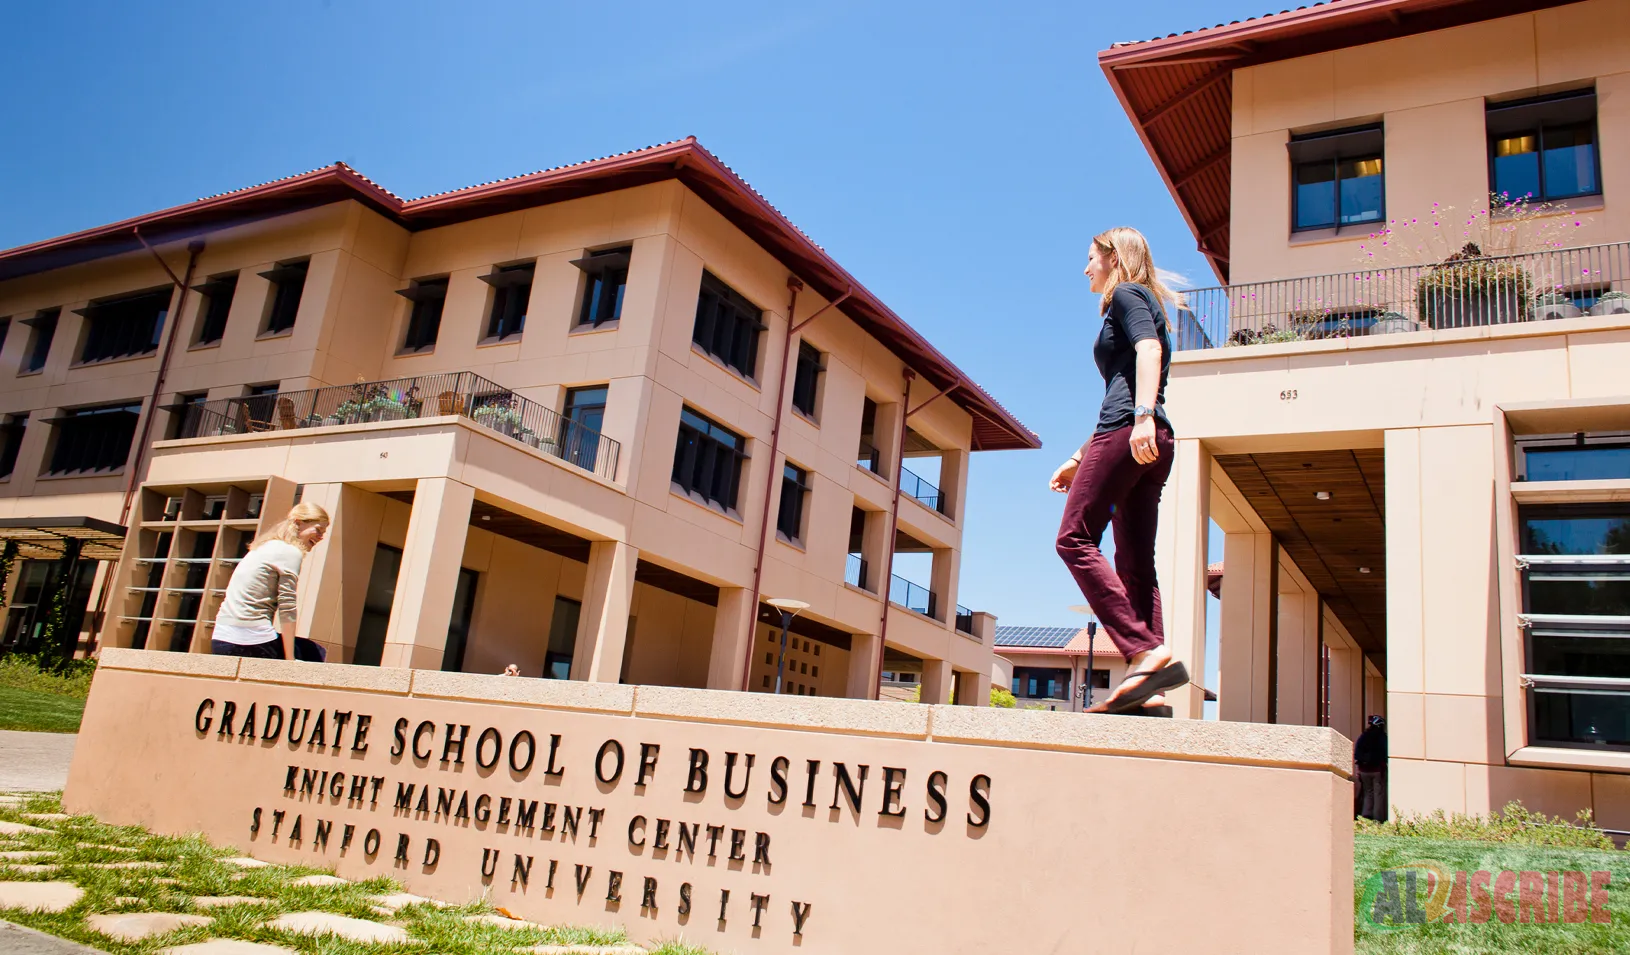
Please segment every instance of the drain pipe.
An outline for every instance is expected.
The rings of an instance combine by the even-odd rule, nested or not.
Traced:
[[[787,384],[790,377],[791,345],[794,335],[826,312],[839,306],[853,294],[852,287],[802,321],[794,321],[798,292],[804,288],[804,283],[795,276],[789,276],[787,284],[790,294],[788,310],[788,332],[784,339],[775,412],[773,418],[770,452],[770,464],[765,485],[759,538],[750,603],[751,615],[749,638],[743,660],[741,690],[749,690],[753,655],[756,649],[753,638],[758,620],[758,607],[762,594],[762,578],[768,539],[770,502],[773,496],[777,475],[774,469],[779,450],[779,442],[785,413]]]
[[[890,515],[890,529],[887,539],[887,556],[881,590],[882,602],[878,635],[879,643],[876,658],[876,671],[880,675],[885,653],[885,642],[890,602],[888,591],[892,583],[892,567],[895,551],[895,541],[898,530],[898,516],[903,480],[904,447],[909,419],[938,399],[953,392],[960,384],[954,382],[920,403],[914,408],[910,407],[910,386],[916,375],[911,369],[905,368],[903,372],[905,382],[901,406],[902,410],[901,425],[897,450],[897,464]],[[870,691],[870,699],[877,700],[880,696],[880,685],[874,685]]]

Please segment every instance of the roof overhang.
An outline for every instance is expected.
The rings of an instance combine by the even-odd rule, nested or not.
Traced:
[[[141,249],[141,237],[154,244],[184,240],[234,225],[349,199],[360,202],[408,230],[419,231],[507,212],[669,180],[680,181],[765,249],[827,302],[849,295],[837,308],[887,347],[934,389],[950,389],[949,398],[971,414],[973,451],[1040,448],[1040,438],[881,301],[735,173],[691,137],[677,142],[413,200],[401,200],[343,163],[88,230],[0,252],[0,281]]]
[[[65,556],[70,541],[78,541],[80,546],[79,558],[93,560],[118,560],[124,543],[126,528],[118,524],[87,516],[63,517],[21,517],[0,519],[0,544],[13,545],[17,558],[55,560]]]
[[[1229,276],[1232,109],[1232,75],[1236,69],[1560,6],[1578,0],[1332,0],[1290,11],[1141,42],[1117,44],[1099,54],[1100,65],[1196,239],[1197,246],[1222,282]]]

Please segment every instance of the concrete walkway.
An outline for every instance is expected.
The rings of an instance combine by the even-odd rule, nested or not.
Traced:
[[[0,919],[0,951],[9,955],[104,955],[101,950],[95,949],[67,940],[58,938]]]
[[[0,731],[0,791],[56,791],[64,788],[77,736],[73,734],[11,731]]]

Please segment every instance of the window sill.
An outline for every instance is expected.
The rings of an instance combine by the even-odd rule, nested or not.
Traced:
[[[892,488],[892,484],[882,475],[863,465],[856,464],[856,470],[866,474],[886,487]]]
[[[569,336],[580,336],[615,331],[620,327],[620,320],[611,320],[596,325],[585,323],[574,326],[569,332]]]
[[[879,594],[867,589],[858,586],[845,580],[844,587],[851,592],[867,597],[873,600],[877,600],[881,599]]]
[[[256,336],[256,341],[266,341],[292,337],[295,329],[291,328],[282,330],[262,332]]]
[[[53,480],[96,479],[123,475],[125,471],[125,466],[111,469],[86,472],[49,472],[40,474],[36,479],[42,481]]]
[[[1368,238],[1373,232],[1375,227],[1385,227],[1385,220],[1371,223],[1355,224],[1340,227],[1320,229],[1311,229],[1291,232],[1287,244],[1294,247],[1344,242]]]
[[[1519,503],[1559,503],[1580,502],[1585,503],[1630,501],[1630,480],[1611,479],[1607,480],[1577,480],[1528,482],[1524,481],[1513,481],[1510,485],[1511,497]]]
[[[808,553],[803,543],[796,539],[790,538],[778,529],[776,532],[776,538],[778,542],[801,553]]]
[[[739,524],[745,524],[738,511],[725,508],[688,491],[676,483],[670,482],[670,489],[672,494],[698,507]]]
[[[692,347],[693,353],[700,356],[718,368],[741,381],[757,391],[761,391],[759,383],[753,378],[726,364],[721,360],[693,342]]]
[[[1630,772],[1630,752],[1619,750],[1539,746],[1526,746],[1518,749],[1507,757],[1507,763],[1521,766],[1584,770],[1604,770],[1620,772]]]
[[[217,339],[212,341],[195,343],[188,346],[187,351],[191,352],[208,350],[221,347],[222,343],[222,339]]]
[[[27,370],[21,369],[17,372],[16,377],[29,377],[43,374],[45,370],[43,367],[39,369]]]
[[[69,367],[70,371],[86,368],[97,368],[115,364],[141,360],[157,356],[157,350],[136,354],[126,355],[90,361],[78,361],[71,363]]]
[[[434,354],[437,345],[433,343],[428,345],[417,348],[403,348],[398,350],[393,357],[400,358],[425,356]]]
[[[1605,210],[1605,194],[1598,194],[1578,196],[1557,200],[1537,200],[1529,208],[1528,214],[1538,216],[1575,214]],[[1520,207],[1511,206],[1493,212],[1492,217],[1495,221],[1516,218],[1524,214]],[[1535,206],[1543,207],[1535,213]]]
[[[478,341],[476,347],[480,348],[510,344],[518,344],[520,341],[524,332],[519,332],[508,335],[499,337],[489,336]]]
[[[793,407],[792,412],[798,417],[813,427],[820,429],[820,422],[812,415],[805,413],[803,410]]]

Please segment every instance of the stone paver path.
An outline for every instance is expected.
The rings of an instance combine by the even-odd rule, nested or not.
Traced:
[[[203,896],[193,898],[193,904],[200,908],[211,908],[244,904],[270,904],[271,900],[256,897],[244,896]]]
[[[0,852],[0,864],[11,862],[20,863],[33,862],[54,857],[55,853],[48,851],[35,851],[21,850]]]
[[[51,882],[0,882],[0,908],[20,908],[26,910],[54,913],[64,911],[82,898],[85,891],[72,883],[55,881]]]
[[[204,942],[163,949],[158,955],[300,955],[295,950],[282,946],[229,939],[212,939]]]
[[[55,872],[59,867],[55,864],[48,863],[46,864],[22,864],[8,865],[7,868],[10,872],[21,874],[39,874],[51,872]]]
[[[143,869],[162,869],[167,867],[166,863],[154,861],[127,861],[112,863],[91,863],[85,864],[86,868],[120,870]]]
[[[31,792],[47,792],[61,790],[65,785],[76,739],[74,734],[9,731],[0,731],[0,790],[19,790]]]
[[[0,835],[11,835],[48,833],[49,829],[8,821],[0,820]]]
[[[235,857],[222,860],[227,864],[233,865],[245,869],[251,869],[267,867],[271,863],[248,857]]]
[[[314,874],[291,880],[290,884],[295,886],[318,887],[338,886],[351,884],[349,880],[327,874]]]
[[[106,955],[102,951],[42,933],[26,927],[0,920],[0,951],[10,955]]]
[[[25,813],[21,814],[23,818],[39,822],[48,822],[65,821],[71,819],[71,815],[63,813]]]
[[[208,925],[214,920],[207,916],[149,912],[149,913],[87,915],[86,921],[92,929],[100,933],[123,941],[132,942],[175,931],[181,928]]]
[[[330,933],[353,941],[364,942],[395,943],[408,941],[410,937],[402,928],[368,920],[342,916],[320,911],[309,911],[282,915],[266,924],[273,928],[303,934],[317,935]]]

